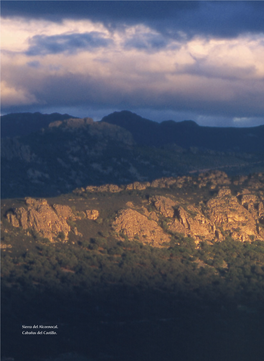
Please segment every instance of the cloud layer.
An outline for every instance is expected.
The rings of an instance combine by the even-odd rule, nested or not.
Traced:
[[[29,41],[30,46],[29,47],[25,54],[29,56],[45,55],[49,54],[70,53],[74,53],[79,50],[86,51],[91,51],[96,48],[104,47],[108,47],[112,43],[112,39],[105,39],[100,32],[92,32],[88,33],[83,33],[81,34],[77,33],[56,35],[50,36],[40,35],[36,35],[32,37]]]
[[[263,102],[264,86],[264,34],[263,17],[264,3],[230,2],[170,2],[166,3],[156,2],[77,2],[36,2],[4,2],[2,8],[2,112],[37,110],[48,111],[52,109],[69,109],[73,115],[91,116],[101,114],[103,110],[114,110],[129,109],[156,120],[172,119],[179,120],[191,118],[204,125],[245,126],[264,124],[264,106]]]

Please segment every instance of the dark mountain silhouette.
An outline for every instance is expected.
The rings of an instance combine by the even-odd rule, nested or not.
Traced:
[[[139,145],[158,146],[162,146],[174,143],[184,148],[197,147],[201,149],[210,149],[216,151],[230,151],[256,153],[260,153],[264,152],[264,126],[245,128],[232,128],[206,127],[197,125],[194,121],[188,120],[180,122],[175,122],[170,120],[159,123],[143,118],[134,113],[127,111],[115,112],[103,118],[102,121],[117,125],[126,129],[131,132],[135,140]]]
[[[59,120],[69,115],[53,114],[49,115],[33,114],[18,114],[15,120],[15,114],[9,115],[13,124],[15,137],[3,137],[1,144],[2,185],[2,198],[32,196],[48,197],[71,191],[78,187],[85,187],[89,185],[102,185],[107,183],[118,184],[126,184],[136,181],[151,181],[158,178],[179,176],[211,169],[220,169],[231,174],[245,174],[263,171],[264,133],[264,127],[246,129],[201,127],[192,121],[185,121],[178,123],[171,121],[165,121],[160,124],[140,117],[130,112],[112,113],[100,122],[93,122],[91,118]],[[11,128],[3,135],[11,134]],[[21,135],[21,131],[30,134]],[[4,117],[6,125],[8,116]],[[30,121],[34,126],[30,127]]]
[[[155,122],[141,117],[136,114],[129,111],[123,111],[119,112],[115,112],[101,119],[102,122],[107,122],[111,124],[117,125],[126,129],[132,133],[134,139],[138,144],[150,146],[155,145],[160,145],[158,138],[158,132],[159,124]]]
[[[67,114],[51,113],[53,114],[42,114],[38,112],[34,113],[13,113],[1,116],[1,137],[5,138],[6,137],[24,136],[37,131],[42,128],[46,128],[52,122],[59,120],[63,120],[71,118],[76,118],[72,116]]]

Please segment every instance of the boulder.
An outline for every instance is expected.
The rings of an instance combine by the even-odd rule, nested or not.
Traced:
[[[99,211],[97,210],[86,210],[86,217],[91,220],[96,220],[99,216]]]

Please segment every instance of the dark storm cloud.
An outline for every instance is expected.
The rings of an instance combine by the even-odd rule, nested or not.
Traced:
[[[210,79],[220,79],[228,81],[232,81],[247,78],[247,79],[252,78],[256,76],[256,70],[253,65],[241,68],[234,66],[236,65],[230,66],[232,65],[226,66],[220,66],[216,64],[212,64],[208,59],[197,59],[193,57],[195,59],[195,63],[190,65],[190,64],[178,66],[174,74],[187,74],[195,76],[199,75],[199,77],[204,77]]]
[[[137,34],[125,41],[124,46],[127,49],[136,48],[134,49],[143,50],[159,50],[166,47],[168,44],[170,42],[163,37],[159,35],[155,34],[151,34],[147,33],[148,34]]]
[[[196,35],[209,36],[224,38],[229,38],[236,37],[243,33],[257,33],[264,32],[264,2],[238,2],[234,1],[230,2],[221,1],[217,2],[193,2],[189,1],[185,2],[181,1],[157,2],[144,1],[134,2],[118,1],[98,2],[82,1],[74,2],[70,1],[64,2],[54,2],[50,1],[38,2],[20,2],[2,2],[2,17],[11,17],[18,16],[30,18],[43,19],[59,22],[65,19],[88,19],[101,22],[110,29],[114,29],[118,27],[123,27],[127,25],[144,24],[169,37],[176,38],[182,37],[185,33],[188,38]]]
[[[29,49],[26,51],[26,55],[31,56],[39,55],[56,54],[64,52],[74,53],[78,50],[91,50],[95,48],[104,47],[109,46],[113,40],[104,38],[101,33],[97,32],[89,32],[91,33],[75,34],[68,34],[48,36],[40,35],[36,35],[32,37],[29,41],[30,45]]]
[[[134,24],[152,20],[166,19],[171,17],[184,11],[194,10],[199,8],[200,4],[196,2],[165,2],[138,1],[134,2],[118,1],[69,1],[22,1],[14,2],[2,1],[2,17],[13,17],[17,16],[50,20],[59,22],[66,18],[69,19],[92,19],[100,21],[110,24],[114,22]]]
[[[180,92],[176,93],[161,89],[157,90],[150,88],[144,89],[144,78],[136,88],[130,87],[120,86],[117,79],[113,76],[111,80],[97,77],[92,74],[77,74],[67,73],[62,75],[46,74],[44,80],[35,78],[34,74],[25,71],[21,76],[27,79],[29,92],[33,94],[39,102],[39,106],[45,104],[49,107],[61,107],[66,105],[70,107],[87,106],[93,106],[98,108],[113,107],[120,109],[130,109],[145,108],[158,110],[162,111],[170,109],[176,111],[191,112],[200,114],[233,117],[263,117],[264,104],[261,101],[262,92],[260,91],[249,97],[238,91],[243,88],[243,82],[238,81],[233,85],[235,96],[232,100],[227,102],[226,99],[210,98],[207,89],[200,89],[199,94],[188,94]],[[3,112],[9,112],[12,108],[2,107]],[[214,83],[215,88],[221,85],[221,81],[219,78],[219,83]]]

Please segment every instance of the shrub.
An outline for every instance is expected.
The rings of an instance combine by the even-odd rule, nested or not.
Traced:
[[[57,237],[59,239],[63,241],[64,241],[66,237],[65,238],[65,234],[62,230],[61,233],[60,231]]]
[[[90,243],[88,247],[90,250],[97,250],[98,248],[98,244],[94,243]]]

